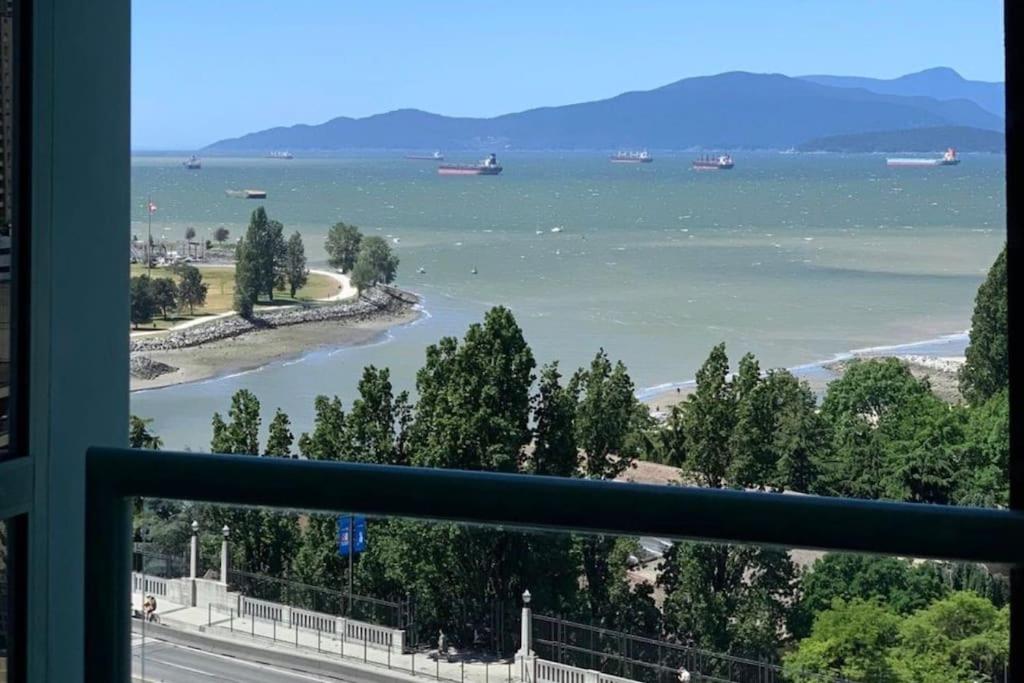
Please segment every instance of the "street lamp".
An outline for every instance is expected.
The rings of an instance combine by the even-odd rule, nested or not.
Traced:
[[[229,527],[225,524],[221,530],[223,538],[221,552],[221,564],[220,583],[226,585],[227,585],[228,562],[228,540],[230,533]]]

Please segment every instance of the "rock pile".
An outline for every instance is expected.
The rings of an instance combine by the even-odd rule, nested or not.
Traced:
[[[385,314],[393,314],[405,311],[418,302],[415,296],[393,288],[375,287],[363,293],[359,298],[332,304],[304,307],[296,306],[281,310],[261,311],[259,315],[248,320],[237,316],[230,316],[169,333],[165,335],[137,338],[130,341],[130,350],[133,354],[146,351],[181,349],[237,336],[257,330],[305,323],[341,320],[359,321]]]
[[[172,366],[152,359],[146,356],[136,354],[131,356],[130,361],[130,372],[131,376],[139,379],[149,380],[177,370],[178,368]]]

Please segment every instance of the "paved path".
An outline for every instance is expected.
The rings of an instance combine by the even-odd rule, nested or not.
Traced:
[[[133,677],[143,677],[146,682],[177,683],[214,683],[223,682],[252,683],[308,683],[313,682],[334,683],[345,679],[307,674],[180,646],[163,641],[147,638],[144,649],[141,637],[135,636],[132,645],[132,661]],[[145,657],[144,668],[142,660],[143,652]]]

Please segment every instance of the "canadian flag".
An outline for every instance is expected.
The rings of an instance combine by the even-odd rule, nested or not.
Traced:
[[[156,212],[157,208],[157,206],[151,201],[149,201],[148,206],[148,210],[150,214],[152,214]]]

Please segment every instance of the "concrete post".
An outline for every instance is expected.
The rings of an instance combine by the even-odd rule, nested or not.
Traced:
[[[230,530],[228,526],[224,525],[222,532],[223,538],[221,552],[221,560],[220,583],[225,585],[227,584],[228,562],[228,541]]]
[[[531,595],[529,591],[525,590],[522,596],[523,602],[523,606],[521,616],[521,648],[516,654],[517,657],[529,657],[535,654],[532,648],[532,612],[530,607]]]
[[[197,534],[199,526],[197,521],[194,520],[191,525],[192,533],[190,543],[190,571],[189,578],[193,580],[197,578],[197,567],[198,539]]]

